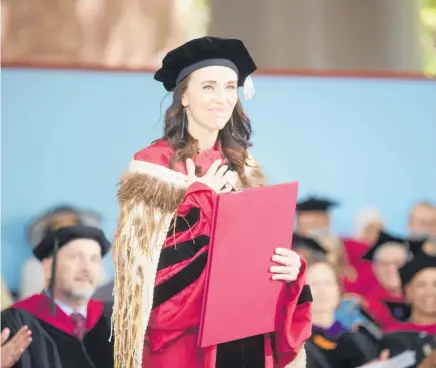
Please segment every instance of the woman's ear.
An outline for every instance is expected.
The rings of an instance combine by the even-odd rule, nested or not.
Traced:
[[[186,91],[185,94],[184,92],[181,98],[181,103],[184,108],[186,108],[188,105],[188,99],[186,95]]]

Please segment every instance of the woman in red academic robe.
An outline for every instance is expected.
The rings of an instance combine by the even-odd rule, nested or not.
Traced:
[[[172,51],[164,58],[162,67],[154,76],[169,91],[173,91],[173,102],[166,112],[163,138],[135,154],[127,172],[122,177],[118,195],[121,211],[114,243],[114,257],[115,269],[113,318],[115,339],[115,368],[149,368],[284,367],[305,367],[304,343],[311,335],[310,290],[306,283],[306,262],[288,249],[277,249],[271,260],[271,278],[286,283],[286,299],[280,306],[277,317],[281,318],[281,329],[271,334],[255,336],[203,349],[197,346],[202,297],[205,284],[205,271],[209,249],[212,209],[217,193],[264,185],[265,181],[260,169],[248,152],[251,126],[238,98],[238,89],[256,68],[242,41],[205,37],[189,42]],[[254,91],[252,85],[246,82],[244,86],[245,97],[251,97]],[[237,270],[228,270],[236,277],[245,277]],[[247,264],[251,258],[247,253]]]

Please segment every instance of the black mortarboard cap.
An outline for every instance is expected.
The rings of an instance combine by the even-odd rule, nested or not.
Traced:
[[[257,68],[253,60],[244,44],[241,40],[213,37],[207,37],[194,39],[174,49],[167,53],[162,62],[162,67],[156,72],[154,77],[157,81],[162,82],[167,91],[172,91],[181,80],[196,70],[204,67],[217,65],[231,67],[238,75],[238,85],[243,86],[246,80]]]
[[[399,269],[399,272],[403,289],[413,278],[417,273],[424,269],[429,268],[436,268],[436,256],[430,255],[422,251],[413,257],[413,259],[406,263],[404,266]]]
[[[294,250],[298,250],[300,248],[306,248],[314,252],[319,252],[325,255],[327,252],[316,240],[310,237],[305,237],[300,235],[296,233],[293,234],[292,246]]]
[[[378,354],[378,344],[366,334],[353,331],[347,331],[340,334],[335,340],[338,346],[328,354],[328,367],[340,368],[345,367],[358,367],[362,366],[369,361],[376,359]],[[321,367],[321,365],[313,365],[317,367]]]
[[[393,318],[402,322],[406,322],[410,317],[411,313],[411,309],[409,304],[402,302],[398,302],[386,301],[384,302]]]
[[[333,207],[338,205],[338,203],[328,199],[324,198],[323,198],[310,197],[306,199],[298,202],[296,208],[297,212],[307,212],[312,211],[327,212]]]
[[[110,243],[105,236],[102,230],[94,227],[83,225],[78,222],[76,225],[59,228],[60,229],[49,230],[46,235],[33,251],[35,257],[41,260],[51,256],[60,248],[70,242],[77,239],[91,239],[96,241],[100,245],[102,256],[104,256],[110,248]]]
[[[51,256],[53,257],[52,268],[52,276],[50,282],[49,289],[51,300],[52,313],[55,314],[55,304],[53,298],[56,274],[57,253],[60,248],[70,242],[77,239],[91,239],[97,241],[101,248],[101,253],[103,257],[110,248],[110,243],[106,238],[100,227],[100,219],[98,215],[87,211],[80,211],[68,206],[62,206],[49,211],[36,219],[29,228],[29,238],[33,248],[33,252],[36,258],[40,260]]]
[[[378,238],[371,248],[362,256],[362,258],[369,261],[373,261],[374,259],[375,253],[383,246],[388,243],[397,243],[400,245],[404,245],[405,248],[408,249],[408,244],[404,239],[397,237],[391,235],[383,231],[381,231]]]

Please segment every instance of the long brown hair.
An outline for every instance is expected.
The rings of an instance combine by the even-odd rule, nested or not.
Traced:
[[[248,187],[248,181],[245,174],[245,165],[247,164],[248,152],[248,148],[251,146],[250,139],[252,131],[249,118],[247,117],[239,100],[238,101],[232,114],[231,119],[222,130],[218,133],[217,144],[218,148],[224,157],[229,168],[237,173],[243,185]],[[173,169],[176,163],[181,162],[185,163],[188,158],[192,158],[198,153],[198,141],[191,136],[187,129],[187,121],[184,121],[184,108],[182,104],[182,97],[187,88],[189,80],[189,75],[173,90],[173,99],[172,103],[166,111],[165,115],[164,132],[163,139],[174,149],[174,153],[170,160],[170,168]],[[200,174],[200,168],[196,167],[196,173]]]

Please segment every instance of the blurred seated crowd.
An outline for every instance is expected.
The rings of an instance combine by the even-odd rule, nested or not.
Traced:
[[[313,296],[312,308],[313,318],[312,335],[306,346],[307,368],[356,368],[368,364],[386,362],[396,357],[401,360],[397,367],[436,368],[436,205],[429,203],[418,203],[411,209],[408,226],[402,237],[391,233],[386,227],[380,213],[376,209],[363,210],[356,217],[356,230],[352,237],[343,238],[332,230],[330,212],[337,204],[328,199],[310,197],[298,202],[293,248],[305,258],[308,264],[308,280]],[[59,206],[36,218],[29,228],[29,241],[33,248],[34,257],[23,265],[21,290],[12,295],[2,280],[1,355],[1,368],[18,367],[54,367],[113,368],[113,346],[110,336],[113,281],[109,280],[102,263],[103,258],[110,250],[110,244],[101,228],[101,220],[98,214],[67,206]]]
[[[310,198],[298,204],[297,226],[293,241],[293,249],[301,251],[308,263],[308,280],[313,296],[312,310],[313,316],[312,338],[306,344],[308,361],[306,367],[344,367],[355,368],[366,364],[386,362],[395,357],[400,360],[394,367],[414,367],[423,368],[436,367],[436,207],[429,203],[418,203],[413,207],[409,216],[408,228],[404,232],[406,236],[400,237],[391,233],[385,226],[382,216],[374,209],[363,210],[356,217],[356,231],[352,238],[344,238],[334,233],[331,227],[330,210],[336,203],[326,199]]]

